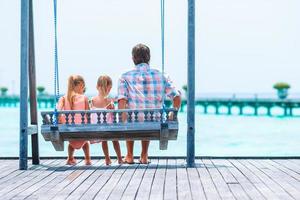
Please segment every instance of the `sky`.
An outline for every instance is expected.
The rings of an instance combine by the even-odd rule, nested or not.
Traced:
[[[291,93],[300,93],[300,21],[300,0],[200,0],[196,4],[196,94],[209,93],[271,93],[275,92],[272,87],[275,82],[283,81],[291,84]],[[84,0],[64,0],[58,2],[58,31],[60,87],[63,94],[66,90],[68,76],[72,74],[80,74],[86,79],[87,93],[92,94],[96,93],[95,85],[99,75],[107,74],[113,78],[113,93],[116,92],[118,78],[124,72],[134,67],[131,58],[131,48],[138,43],[144,43],[151,48],[151,64],[153,68],[161,69],[160,5],[160,0]],[[20,78],[20,0],[0,0],[0,86],[7,86],[10,93],[18,94]],[[166,0],[165,37],[166,54],[165,61],[165,70],[171,78],[178,89],[187,83],[187,0]],[[54,45],[53,4],[52,0],[34,1],[34,18],[37,77],[37,85],[45,86],[49,93],[53,92]]]

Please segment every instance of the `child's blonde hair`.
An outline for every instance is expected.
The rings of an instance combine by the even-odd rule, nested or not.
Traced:
[[[104,96],[108,96],[109,93],[108,88],[110,86],[112,86],[112,80],[109,76],[105,75],[101,76],[100,76],[97,81],[97,89],[98,87]]]
[[[75,91],[74,90],[77,85],[81,83],[83,83],[85,86],[85,82],[83,77],[79,75],[71,75],[68,79],[68,86],[67,95],[67,99],[71,107],[71,109],[72,109],[74,101],[73,98],[75,94]]]

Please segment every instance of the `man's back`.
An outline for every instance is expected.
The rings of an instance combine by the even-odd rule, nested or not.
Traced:
[[[142,63],[135,66],[135,69],[129,71],[123,74],[119,80],[119,88],[118,86],[119,99],[127,99],[128,108],[162,108],[162,100],[164,95],[165,95],[173,99],[178,93],[170,80],[167,79],[160,71],[155,69],[151,69],[149,65],[145,63]]]

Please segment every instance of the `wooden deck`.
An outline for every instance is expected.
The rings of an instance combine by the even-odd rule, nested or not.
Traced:
[[[29,170],[25,171],[18,170],[18,160],[0,160],[0,199],[74,199],[182,199],[186,200],[191,199],[282,199],[300,199],[300,159],[196,159],[196,168],[186,168],[184,159],[152,159],[150,165],[142,165],[138,164],[130,165],[118,165],[115,163],[108,167],[104,165],[103,160],[93,160],[93,166],[84,166],[83,161],[79,160],[77,166],[65,166],[65,160],[59,159],[53,159],[49,160],[41,160],[41,165],[37,166],[29,166]]]

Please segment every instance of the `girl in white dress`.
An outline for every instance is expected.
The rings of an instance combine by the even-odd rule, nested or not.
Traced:
[[[114,109],[114,103],[113,99],[108,97],[110,91],[112,87],[112,79],[108,76],[100,76],[98,79],[96,87],[98,91],[98,95],[92,98],[91,100],[91,104],[90,106],[92,110],[101,109],[101,110],[106,109]],[[98,141],[94,140],[96,141],[91,141],[91,144],[96,143],[102,142],[102,149],[105,156],[105,160],[107,166],[111,164],[111,160],[109,154],[108,145],[107,141]],[[116,140],[111,142],[113,142],[114,149],[116,153],[119,165],[123,163],[119,142],[120,141]],[[112,117],[111,113],[107,114],[106,115],[107,120],[106,118],[107,123],[112,123]],[[97,123],[97,115],[95,114],[91,116],[91,122],[93,123]],[[101,119],[101,124],[103,121],[103,119]]]

